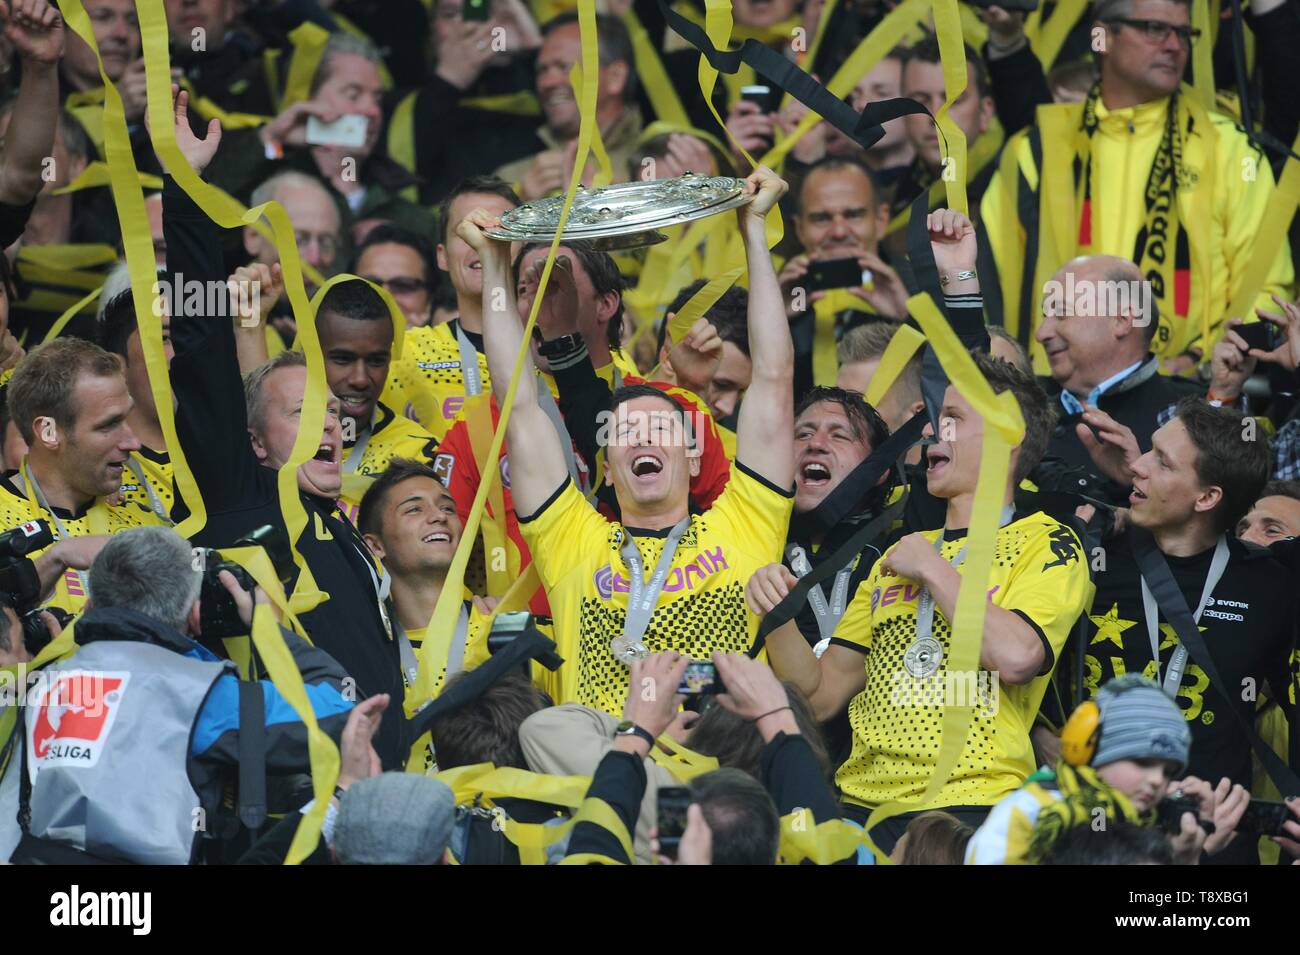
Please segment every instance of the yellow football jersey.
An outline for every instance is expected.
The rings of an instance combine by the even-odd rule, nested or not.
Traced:
[[[482,615],[471,603],[467,602],[469,618],[464,659],[462,667],[463,671],[473,670],[489,658],[487,639],[489,633],[488,618]],[[429,733],[424,733],[412,746],[407,764],[407,771],[427,772],[433,770],[435,763]],[[427,627],[405,632],[415,654],[418,662],[422,662],[423,650]],[[441,692],[446,676],[447,662],[445,658],[435,665],[433,688],[434,699]],[[413,681],[405,671],[403,675],[408,692]]]
[[[352,460],[357,444],[343,449],[343,488],[338,503],[338,508],[348,520],[355,525],[361,499],[373,478],[385,470],[393,458],[400,457],[427,463],[432,462],[439,441],[416,422],[397,414],[380,401],[377,405],[370,434],[363,448],[360,461],[353,465]]]
[[[707,511],[694,515],[680,540],[642,641],[651,652],[678,651],[700,661],[715,651],[747,652],[752,646],[760,619],[747,608],[743,586],[757,569],[780,560],[792,507],[793,491],[775,488],[737,462],[725,489]],[[569,479],[537,514],[520,519],[521,530],[547,592],[554,622],[554,638],[565,663],[557,675],[558,703],[575,702],[614,714],[623,712],[630,671],[610,650],[610,640],[621,635],[628,604],[629,572],[620,552],[629,530],[597,513]],[[633,531],[647,578],[652,575],[668,532]]]
[[[444,324],[407,329],[400,358],[392,363],[382,401],[402,414],[417,421],[433,436],[440,440],[460,413],[466,399],[466,390],[457,338],[449,326]],[[482,393],[490,393],[490,380],[485,355],[476,352]]]
[[[90,506],[75,513],[56,507],[52,513],[41,507],[34,497],[27,494],[21,472],[9,472],[0,478],[0,530],[7,530],[30,521],[46,520],[57,538],[110,534],[132,527],[160,525],[164,523],[150,508],[130,501],[111,507],[101,499],[95,500]],[[58,607],[72,613],[79,613],[84,607],[87,596],[84,571],[68,569],[57,582],[53,596],[42,604]],[[46,548],[28,555],[33,558],[45,552]]]
[[[170,516],[174,503],[173,466],[167,451],[160,452],[142,446],[140,450],[131,454],[131,464],[124,473],[121,488],[121,502],[133,504],[156,513],[161,508],[160,520]]]
[[[850,758],[840,767],[835,780],[848,800],[871,807],[890,801],[916,799],[924,792],[938,760],[945,704],[974,706],[969,735],[953,773],[931,806],[991,805],[1020,787],[1035,769],[1029,733],[1057,658],[1081,612],[1090,604],[1093,590],[1083,549],[1073,531],[1042,513],[1031,514],[999,529],[989,580],[989,598],[994,605],[1015,612],[1033,627],[1050,651],[1047,671],[1024,685],[1003,685],[994,673],[957,674],[946,667],[951,651],[950,622],[935,608],[932,637],[940,647],[937,664],[926,665],[909,652],[917,638],[917,608],[922,586],[885,570],[890,552],[886,551],[850,603],[831,642],[865,654],[866,686],[848,705],[854,741]],[[965,531],[945,533],[941,556],[952,562],[966,544]],[[945,531],[924,532],[932,542]]]

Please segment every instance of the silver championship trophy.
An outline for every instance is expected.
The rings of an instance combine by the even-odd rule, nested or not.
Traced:
[[[743,193],[744,181],[733,177],[696,175],[690,172],[675,178],[624,183],[591,190],[578,186],[563,233],[565,241],[583,240],[602,252],[652,246],[668,238],[659,230],[714,215],[744,205],[753,198]],[[501,216],[501,228],[486,230],[486,235],[493,239],[526,242],[551,242],[556,234],[565,196],[559,195],[524,204]]]

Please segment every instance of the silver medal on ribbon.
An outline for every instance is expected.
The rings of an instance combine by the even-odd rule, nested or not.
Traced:
[[[919,637],[906,649],[904,657],[904,667],[913,678],[924,679],[937,673],[943,662],[944,653],[942,643],[933,637]]]
[[[639,640],[634,640],[621,635],[610,639],[610,650],[615,657],[626,664],[630,665],[637,660],[645,659],[649,654],[648,648]]]

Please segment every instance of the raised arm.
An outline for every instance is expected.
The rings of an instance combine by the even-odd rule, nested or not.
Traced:
[[[793,424],[793,347],[783,300],[767,245],[764,222],[767,214],[789,187],[771,170],[761,167],[746,180],[746,191],[758,194],[752,202],[737,211],[749,275],[748,332],[753,370],[751,384],[741,405],[737,428],[737,460],[778,488],[791,488],[794,477]]]
[[[538,403],[536,371],[530,353],[525,356],[507,426],[506,441],[511,464],[511,490],[516,511],[519,515],[534,515],[568,478],[568,470],[556,430]],[[524,327],[518,315],[510,272],[510,243],[487,238],[482,231],[500,224],[496,217],[480,208],[456,226],[457,234],[479,254],[483,278],[483,337],[494,396],[504,412],[516,357],[522,344]]]
[[[0,203],[22,206],[34,201],[44,184],[42,177],[46,158],[52,154],[59,109],[57,66],[64,47],[64,23],[59,13],[44,0],[28,0],[12,11],[0,4],[0,21],[4,26],[4,34],[14,45],[22,60],[22,79],[14,105],[0,165]]]
[[[171,317],[171,336],[175,351],[170,367],[172,388],[177,401],[176,428],[183,450],[208,510],[219,509],[248,496],[260,467],[252,451],[247,428],[247,416],[231,320],[227,315],[192,314],[179,307]],[[227,282],[218,228],[169,175],[163,190],[163,228],[168,251],[169,283],[182,279],[189,288],[196,281],[209,290]],[[220,127],[214,119],[205,139],[197,139],[189,129],[186,92],[176,95],[174,117],[177,142],[193,170],[201,175],[220,142]],[[190,296],[172,296],[173,305],[190,301]],[[206,293],[202,299],[217,298]]]

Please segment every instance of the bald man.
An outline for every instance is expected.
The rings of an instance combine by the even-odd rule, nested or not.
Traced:
[[[1108,449],[1113,457],[1135,444],[1142,451],[1150,450],[1152,433],[1172,415],[1172,408],[1182,396],[1200,391],[1196,383],[1161,375],[1150,347],[1158,322],[1154,297],[1133,262],[1113,256],[1078,257],[1062,267],[1044,289],[1043,318],[1035,337],[1047,354],[1051,377],[1043,382],[1058,411],[1058,421],[1048,452],[1071,465],[1081,465],[1098,474],[1107,473],[1096,467],[1088,447]]]
[[[285,171],[272,176],[254,190],[249,204],[253,207],[274,199],[282,205],[294,227],[299,252],[303,261],[319,270],[325,277],[333,274],[343,242],[340,213],[329,191],[319,179],[297,171]],[[273,243],[251,226],[244,226],[243,245],[253,261],[268,265],[278,262],[278,254]]]

